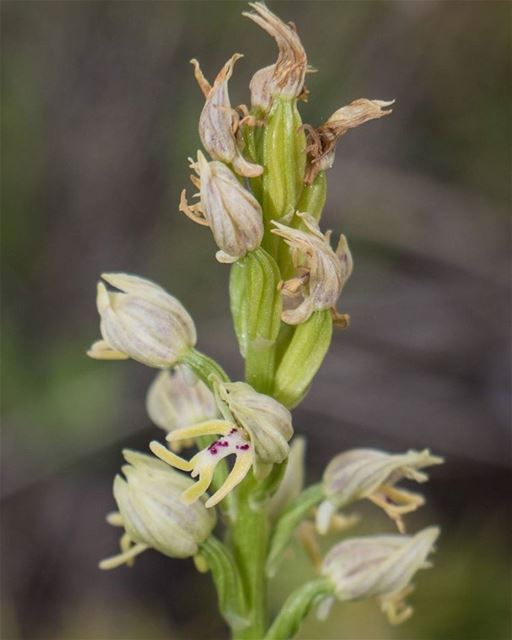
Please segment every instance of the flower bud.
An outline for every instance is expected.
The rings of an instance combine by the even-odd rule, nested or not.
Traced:
[[[237,173],[243,176],[252,177],[260,175],[264,169],[260,166],[249,162],[242,156],[235,133],[238,123],[238,117],[236,113],[231,107],[228,91],[228,82],[232,74],[235,62],[243,56],[239,54],[234,54],[221,70],[215,80],[213,86],[208,83],[201,71],[198,61],[194,59],[190,62],[194,65],[196,79],[206,99],[199,121],[199,135],[204,146],[212,158],[232,165]]]
[[[327,531],[331,519],[337,510],[355,501],[367,498],[383,509],[389,517],[395,521],[400,532],[405,531],[401,516],[418,508],[424,501],[421,495],[397,488],[395,484],[404,478],[421,483],[427,481],[429,477],[420,469],[443,463],[442,458],[431,455],[428,449],[419,452],[411,450],[404,454],[391,454],[371,449],[353,449],[338,455],[331,460],[323,475],[323,487],[326,499],[317,510],[317,528],[321,534]]]
[[[261,479],[269,473],[272,464],[283,462],[289,451],[288,441],[293,434],[290,413],[274,399],[259,393],[245,383],[224,383],[214,378],[214,389],[218,407],[225,420],[212,420],[168,433],[167,440],[172,443],[187,438],[196,438],[208,435],[220,435],[221,437],[187,461],[173,453],[156,441],[150,442],[150,448],[154,454],[172,466],[182,470],[192,472],[192,477],[200,476],[198,481],[183,494],[182,499],[187,503],[191,503],[198,499],[209,487],[213,479],[215,469],[220,460],[230,455],[235,455],[235,462],[229,475],[217,492],[207,500],[206,507],[213,506],[219,502],[242,481],[252,467],[257,478]]]
[[[309,126],[305,127],[308,132],[308,165],[305,180],[306,184],[311,184],[318,173],[333,166],[335,154],[335,149],[338,139],[346,133],[349,129],[354,128],[369,121],[392,113],[392,109],[384,110],[384,108],[393,104],[394,100],[390,101],[359,99],[338,110],[322,125],[316,130]]]
[[[190,479],[154,458],[137,452],[126,450],[122,452],[128,464],[122,467],[125,478],[119,475],[115,478],[113,492],[120,512],[110,519],[112,523],[123,526],[126,532],[122,545],[123,554],[102,561],[100,567],[106,569],[113,568],[131,560],[134,556],[148,548],[153,548],[170,557],[183,558],[195,555],[198,551],[198,547],[210,534],[216,522],[216,515],[214,511],[206,509],[202,501],[197,502],[192,506],[183,504],[179,496],[194,483]]]
[[[420,569],[431,567],[426,558],[433,550],[433,546],[441,531],[436,527],[429,527],[413,536],[387,535],[362,537],[344,541],[334,546],[325,557],[322,564],[321,573],[332,581],[337,598],[342,601],[364,599],[378,596],[383,600],[382,608],[391,614],[385,600],[390,597],[396,600],[396,596],[407,589],[414,574]],[[401,610],[401,619],[395,619],[390,621],[401,622],[412,613],[412,608],[405,608],[402,603],[395,603]]]
[[[322,234],[315,219],[307,213],[298,213],[306,227],[306,231],[293,228],[275,221],[273,233],[283,238],[292,251],[292,259],[297,275],[283,283],[281,290],[283,297],[283,307],[282,320],[289,324],[300,324],[309,319],[315,310],[334,309],[338,298],[345,284],[352,272],[353,262],[345,237],[341,235],[335,252],[330,245],[330,233]]]
[[[216,255],[218,262],[229,263],[234,262],[259,246],[263,236],[263,225],[261,208],[257,200],[239,181],[229,168],[221,162],[215,161],[209,163],[199,150],[198,162],[190,164],[200,177],[198,184],[200,188],[200,204],[189,205],[183,192],[179,209],[196,222],[209,226],[219,250]]]
[[[218,412],[213,394],[207,386],[201,381],[184,365],[179,365],[172,371],[164,370],[159,373],[148,390],[146,401],[146,406],[148,414],[153,423],[168,432],[196,423],[217,417]],[[191,445],[192,441],[180,443],[183,447]]]
[[[103,282],[98,282],[97,293],[97,307],[101,318],[100,329],[103,340],[94,344],[88,352],[88,356],[99,359],[117,359],[128,357],[152,367],[165,368],[173,366],[191,350],[196,342],[196,330],[192,319],[180,302],[155,283],[135,276],[120,274],[102,274],[102,278],[109,284],[116,288],[119,292],[108,291]]]
[[[283,405],[269,396],[257,392],[249,385],[243,382],[229,383],[216,382],[215,391],[220,410],[226,419],[230,417],[248,433],[255,452],[255,473],[261,477],[267,474],[270,469],[270,465],[283,462],[289,454],[288,442],[293,434],[291,414]]]
[[[290,100],[298,97],[304,92],[304,82],[307,69],[307,58],[306,53],[293,25],[285,23],[267,8],[262,2],[249,3],[255,12],[244,12],[243,15],[251,19],[275,39],[279,51],[276,63],[260,70],[253,76],[250,85],[252,106],[261,108],[266,111],[270,110],[271,100],[275,95]]]

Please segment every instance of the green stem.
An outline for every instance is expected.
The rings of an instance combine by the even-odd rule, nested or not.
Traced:
[[[195,349],[191,349],[183,359],[182,362],[190,367],[196,376],[206,384],[211,390],[213,386],[210,377],[212,375],[218,377],[221,381],[226,382],[230,381],[229,377],[220,365],[216,361]]]
[[[231,528],[231,539],[236,560],[239,567],[248,604],[249,626],[234,633],[235,640],[259,640],[263,638],[266,625],[266,578],[264,570],[268,544],[269,525],[264,506],[257,501],[251,500],[251,495],[256,489],[257,482],[251,474],[241,484],[237,492],[238,504],[236,518]]]
[[[333,595],[333,585],[325,578],[320,578],[316,580],[309,582],[295,590],[288,598],[264,638],[264,640],[289,640],[295,636],[302,622],[312,608],[326,597]]]
[[[231,552],[223,543],[214,536],[211,536],[200,545],[201,553],[205,558],[214,582],[218,596],[220,612],[233,630],[245,628],[248,624],[247,609],[242,582]]]

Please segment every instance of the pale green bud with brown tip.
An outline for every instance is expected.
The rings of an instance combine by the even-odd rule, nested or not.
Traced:
[[[408,479],[420,483],[426,482],[429,476],[421,469],[442,463],[443,459],[430,453],[428,449],[421,451],[411,450],[403,454],[389,454],[382,451],[370,449],[353,449],[335,456],[326,468],[323,477],[323,488],[326,499],[317,509],[317,528],[321,534],[328,530],[330,522],[336,511],[358,500],[367,498],[384,510],[389,517],[395,521],[399,531],[404,532],[402,516],[416,509],[425,502],[421,495],[396,487],[397,483],[402,479]]]
[[[383,611],[387,614],[390,622],[396,624],[402,622],[412,614],[412,608],[405,606],[403,599],[411,589],[411,580],[418,570],[431,567],[427,560],[441,531],[436,527],[428,527],[414,536],[384,535],[363,537],[346,540],[334,546],[324,558],[320,572],[331,581],[337,598],[343,602],[348,601],[378,597]]]
[[[262,2],[249,3],[254,12],[244,12],[243,15],[251,19],[275,39],[278,49],[278,57],[275,63],[260,70],[253,76],[250,85],[252,106],[268,111],[271,106],[274,96],[290,100],[298,98],[303,93],[305,77],[308,67],[306,52],[295,29],[277,16]]]
[[[228,82],[232,74],[235,62],[243,56],[237,53],[232,56],[226,63],[215,79],[212,87],[202,73],[198,61],[194,59],[190,62],[194,65],[196,79],[206,99],[199,121],[199,135],[204,146],[212,158],[232,165],[236,172],[241,176],[252,177],[260,175],[264,169],[260,166],[249,162],[243,156],[235,133],[238,125],[238,117],[235,110],[231,107],[228,89]]]
[[[193,176],[192,181],[200,190],[200,203],[189,206],[183,191],[179,209],[197,223],[209,226],[219,250],[216,255],[217,261],[231,264],[259,246],[264,234],[261,206],[251,193],[242,185],[230,169],[224,163],[217,161],[208,162],[203,154],[198,150],[198,162],[190,164],[200,178]]]
[[[123,477],[119,475],[115,478],[113,490],[119,513],[109,517],[111,524],[124,527],[125,533],[122,542],[122,553],[100,562],[100,568],[109,569],[129,562],[137,555],[148,548],[152,548],[170,557],[183,558],[194,556],[198,552],[200,544],[207,539],[216,523],[216,511],[206,509],[203,501],[198,501],[193,505],[185,505],[180,499],[181,494],[194,483],[189,478],[174,470],[164,463],[150,456],[133,451],[125,450],[123,454],[127,464],[122,467]]]
[[[98,359],[120,359],[131,358],[150,367],[165,368],[175,366],[194,346],[197,339],[195,326],[191,317],[179,301],[153,282],[136,276],[120,273],[114,274],[102,274],[102,279],[119,291],[109,291],[103,282],[98,282],[97,293],[97,307],[101,318],[100,329],[103,339],[93,344],[88,353],[90,357]]]

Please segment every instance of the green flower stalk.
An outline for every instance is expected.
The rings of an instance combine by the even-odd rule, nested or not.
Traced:
[[[198,571],[210,574],[218,597],[219,611],[236,640],[292,639],[312,608],[325,618],[333,602],[376,598],[391,623],[403,622],[413,611],[405,602],[415,572],[425,567],[440,530],[434,526],[406,537],[402,517],[424,504],[424,497],[397,485],[403,480],[426,482],[425,468],[443,462],[427,450],[394,455],[371,449],[353,449],[336,455],[326,468],[321,483],[305,486],[305,438],[295,435],[291,410],[303,401],[329,349],[334,329],[349,327],[349,314],[337,312],[340,297],[354,270],[347,239],[342,233],[335,249],[331,244],[331,232],[320,228],[327,192],[327,170],[334,164],[336,143],[350,129],[390,113],[390,101],[359,99],[338,110],[319,128],[302,121],[298,103],[306,98],[307,55],[293,23],[285,23],[262,3],[254,2],[246,16],[275,40],[279,52],[276,61],[255,72],[250,83],[250,105],[232,108],[227,85],[242,54],[234,53],[210,84],[194,59],[194,74],[205,99],[197,130],[204,148],[190,164],[197,199],[192,205],[183,190],[178,209],[199,225],[210,227],[218,261],[230,267],[229,297],[234,331],[245,367],[245,380],[232,381],[219,363],[196,349],[197,335],[192,317],[178,300],[150,280],[127,274],[104,274],[96,292],[101,337],[87,353],[98,360],[133,360],[159,370],[146,395],[146,409],[151,420],[166,433],[165,442],[149,442],[150,455],[124,450],[125,463],[112,488],[118,510],[107,517],[109,523],[123,529],[119,553],[99,563],[102,569],[133,565],[135,556],[150,548],[173,558],[192,558]],[[312,561],[311,576],[291,593],[271,621],[267,601],[267,582],[286,561],[286,549],[296,537]],[[343,511],[364,498],[374,502],[395,522],[400,534],[347,538],[347,529],[358,524],[360,517]],[[318,543],[318,536],[329,533],[340,538],[324,556]],[[191,455],[181,449],[196,449]]]

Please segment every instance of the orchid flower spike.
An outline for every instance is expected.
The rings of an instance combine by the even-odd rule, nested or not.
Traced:
[[[423,468],[443,463],[443,458],[431,455],[428,448],[420,452],[411,450],[404,454],[391,454],[371,449],[354,449],[340,454],[333,458],[326,468],[323,477],[323,488],[326,499],[318,507],[316,519],[318,532],[324,533],[328,530],[331,519],[339,509],[358,500],[367,498],[382,509],[395,522],[399,532],[404,533],[403,515],[413,511],[424,504],[424,498],[419,494],[404,490],[395,486],[403,477],[421,483],[428,480],[427,474],[422,471]]]
[[[331,168],[335,158],[335,149],[337,142],[349,129],[354,128],[371,120],[391,114],[393,109],[385,109],[393,104],[394,100],[390,101],[359,99],[339,109],[331,115],[327,121],[317,129],[310,126],[305,126],[308,137],[308,164],[305,179],[306,184],[311,184],[319,172]]]
[[[283,463],[289,452],[288,442],[293,434],[290,412],[273,398],[257,392],[249,385],[241,382],[233,383],[224,383],[214,379],[214,389],[218,407],[224,419],[207,421],[169,433],[167,439],[170,443],[186,438],[196,438],[207,435],[220,435],[221,437],[204,449],[200,451],[189,461],[181,458],[156,441],[151,442],[150,450],[161,459],[176,468],[191,472],[192,477],[199,477],[198,481],[183,494],[182,499],[189,504],[195,502],[208,488],[212,481],[215,468],[219,461],[233,453],[236,459],[230,474],[221,487],[205,502],[208,508],[219,502],[233,489],[238,485],[252,468],[255,476],[261,478],[268,474],[273,463]]]
[[[388,535],[372,536],[349,539],[334,546],[325,557],[320,572],[332,581],[336,596],[341,602],[375,597],[379,598],[381,608],[392,624],[398,624],[409,618],[413,611],[411,607],[405,605],[404,599],[412,590],[410,583],[416,571],[431,566],[427,559],[432,550],[440,532],[438,527],[429,527],[413,536]]]
[[[202,225],[209,226],[219,250],[216,255],[218,261],[224,263],[233,263],[260,245],[264,232],[261,207],[256,199],[239,181],[230,169],[220,161],[208,162],[203,154],[198,150],[197,163],[191,162],[191,167],[199,177],[191,176],[191,180],[195,186],[199,188],[200,202],[192,205],[187,202],[185,190],[181,194],[180,210],[194,221]]]
[[[261,69],[255,73],[250,83],[251,97],[251,103],[253,107],[257,107],[266,112],[270,110],[272,99],[275,96],[287,99],[297,98],[305,92],[304,81],[308,66],[306,53],[293,24],[287,24],[272,12],[261,2],[249,3],[254,12],[243,12],[244,16],[251,19],[275,39],[278,49],[278,57],[275,63]]]
[[[190,425],[218,417],[218,412],[213,393],[186,365],[179,365],[172,371],[166,370],[159,372],[148,390],[146,401],[146,408],[149,416],[154,424],[168,432]],[[183,440],[172,444],[177,451],[183,447],[192,446],[193,440]]]
[[[297,275],[282,284],[281,289],[284,310],[282,314],[283,322],[294,325],[304,323],[317,310],[332,309],[334,318],[346,327],[347,317],[336,313],[335,306],[345,284],[352,272],[353,262],[345,236],[341,235],[336,250],[333,250],[330,244],[330,233],[322,234],[315,219],[307,213],[296,213],[302,220],[307,230],[296,229],[272,220],[275,227],[271,232],[283,238],[292,251],[292,258]]]
[[[87,353],[91,358],[107,360],[131,358],[150,367],[163,368],[172,367],[186,355],[194,346],[197,339],[195,327],[192,319],[181,303],[162,288],[151,281],[136,276],[120,273],[102,274],[102,279],[119,291],[109,291],[101,280],[97,286],[97,307],[101,318],[100,329],[103,339],[95,342]]]
[[[107,521],[114,526],[123,527],[125,531],[120,541],[121,553],[100,562],[100,569],[111,569],[124,564],[131,566],[135,557],[147,549],[152,548],[168,556],[175,558],[186,558],[198,554],[198,547],[210,534],[216,522],[215,511],[206,509],[203,501],[199,501],[192,505],[184,505],[179,496],[193,484],[190,479],[153,457],[134,451],[124,450],[123,455],[127,463],[122,468],[124,478],[118,474],[114,481],[113,492],[119,511],[108,515]]]
[[[232,165],[238,174],[247,177],[254,177],[260,175],[264,171],[261,166],[247,162],[241,152],[236,135],[236,130],[238,126],[238,116],[236,112],[231,106],[228,90],[228,82],[232,74],[235,62],[244,56],[236,53],[226,63],[215,79],[212,87],[202,73],[199,63],[196,59],[190,60],[194,67],[195,77],[206,99],[199,121],[199,135],[205,148],[212,158]]]

